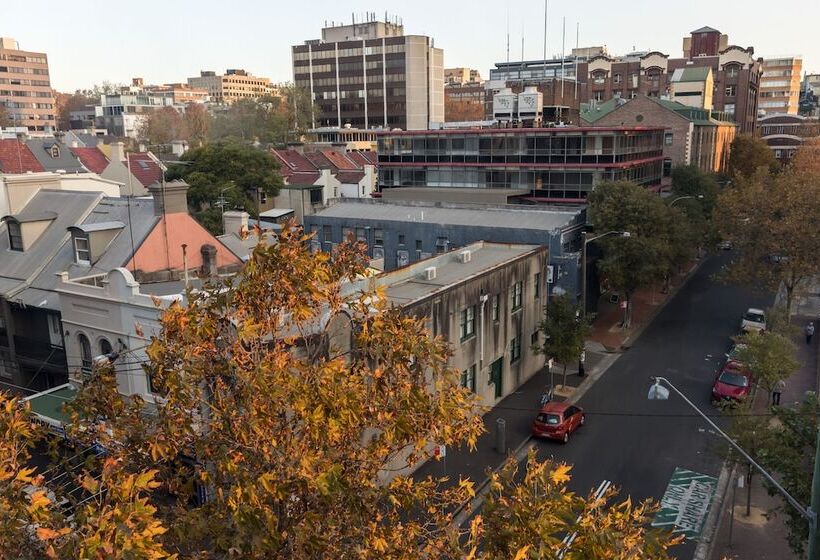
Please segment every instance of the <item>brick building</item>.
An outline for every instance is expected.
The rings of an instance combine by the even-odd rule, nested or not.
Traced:
[[[7,117],[13,126],[26,128],[30,131],[48,131],[56,129],[56,102],[50,82],[47,54],[20,50],[18,42],[11,38],[0,37],[0,105],[5,106]]]
[[[578,78],[583,101],[607,101],[617,96],[628,99],[643,95],[659,98],[670,93],[672,81],[675,71],[691,68],[706,67],[711,68],[713,84],[712,107],[706,107],[729,115],[738,124],[740,132],[753,134],[757,117],[759,92],[762,69],[762,58],[754,59],[754,49],[729,45],[727,36],[712,28],[706,27],[694,31],[683,42],[684,58],[672,58],[658,51],[632,53],[618,57],[599,55],[578,64]]]

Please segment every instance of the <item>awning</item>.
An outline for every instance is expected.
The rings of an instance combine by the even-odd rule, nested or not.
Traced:
[[[56,311],[60,311],[59,300],[59,296],[56,292],[34,288],[28,288],[10,298],[10,302],[29,307],[33,307],[41,309],[47,309]]]
[[[39,393],[27,397],[23,400],[29,402],[32,411],[36,419],[59,433],[64,433],[64,427],[70,420],[70,416],[64,411],[64,405],[73,401],[77,394],[77,390],[72,385],[67,383]]]

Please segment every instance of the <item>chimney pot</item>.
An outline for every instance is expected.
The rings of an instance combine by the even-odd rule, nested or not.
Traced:
[[[217,257],[217,250],[215,246],[210,244],[205,244],[201,246],[200,250],[202,258],[201,275],[208,278],[215,278],[218,276]]]

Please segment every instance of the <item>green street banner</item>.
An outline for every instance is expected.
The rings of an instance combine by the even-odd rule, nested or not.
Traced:
[[[673,532],[683,534],[688,538],[694,538],[700,535],[714,496],[717,484],[717,478],[678,467],[674,471],[660,504],[661,508],[657,513],[651,525],[655,527],[673,527]]]

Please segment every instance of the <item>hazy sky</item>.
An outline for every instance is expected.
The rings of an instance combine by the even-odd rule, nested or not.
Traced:
[[[138,2],[116,2],[97,0],[46,0],[42,2],[4,2],[0,13],[0,36],[16,37],[24,49],[48,53],[53,86],[60,91],[71,91],[105,81],[128,83],[133,76],[143,77],[147,83],[182,81],[204,69],[242,68],[278,82],[292,79],[290,46],[319,36],[325,20],[350,23],[352,12],[375,11],[382,18],[385,11],[402,17],[407,34],[429,34],[445,52],[445,66],[477,67],[485,78],[494,62],[506,59],[507,18],[509,22],[511,60],[521,59],[521,39],[524,35],[524,58],[541,58],[543,50],[543,1],[461,0],[367,1],[293,0],[142,0]],[[657,50],[678,58],[681,54],[681,38],[704,24],[728,34],[731,45],[754,46],[756,56],[769,57],[787,54],[803,54],[805,71],[820,72],[820,41],[816,32],[820,16],[820,0],[786,0],[775,4],[766,0],[690,0],[675,3],[658,0],[590,0],[573,2],[550,0],[548,14],[548,54],[561,53],[561,16],[566,16],[567,50],[576,43],[576,22],[580,22],[580,46],[605,45],[616,55],[633,50]]]

